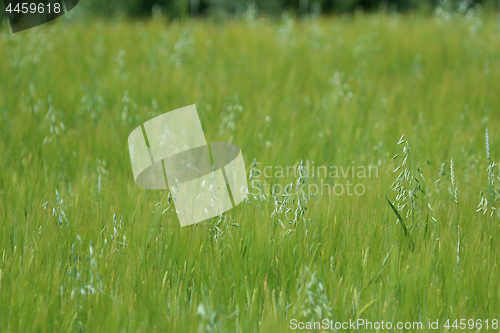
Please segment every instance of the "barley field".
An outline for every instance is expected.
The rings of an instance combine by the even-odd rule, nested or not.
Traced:
[[[392,322],[394,327],[377,331],[412,332],[439,320],[439,331],[460,331],[460,319],[466,320],[467,330],[499,331],[500,309],[500,176],[500,22],[496,13],[474,10],[462,14],[437,11],[432,14],[360,14],[302,19],[285,15],[281,18],[203,19],[190,21],[62,20],[13,35],[6,23],[0,29],[0,332],[285,332],[293,330],[291,321],[304,322],[364,320],[372,322]],[[127,144],[130,131],[159,114],[195,103],[208,141],[231,141],[242,147],[251,194],[246,201],[218,217],[181,229],[169,191],[142,190],[134,183]],[[412,328],[396,328],[396,322],[412,322]],[[338,331],[376,331],[365,326]],[[314,326],[310,331],[336,331]]]

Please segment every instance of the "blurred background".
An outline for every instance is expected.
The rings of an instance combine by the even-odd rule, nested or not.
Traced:
[[[244,17],[250,15],[280,16],[284,11],[298,16],[311,15],[349,13],[355,11],[364,11],[403,12],[415,10],[424,13],[430,13],[438,7],[451,12],[462,11],[482,5],[483,10],[497,10],[500,5],[500,0],[368,0],[226,0],[110,0],[106,1],[98,0],[81,0],[77,11],[79,15],[84,14],[93,17],[108,17],[113,16],[134,18],[138,17],[142,18],[162,15],[174,19],[203,16],[211,16],[223,18],[234,17]],[[0,19],[6,19],[5,11],[0,10]]]

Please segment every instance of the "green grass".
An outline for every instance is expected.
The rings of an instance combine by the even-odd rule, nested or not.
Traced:
[[[484,132],[488,126],[492,163],[500,159],[500,62],[500,27],[494,14],[475,18],[483,24],[461,17],[443,22],[434,17],[359,15],[306,21],[271,20],[214,22],[77,22],[70,26],[59,22],[13,35],[5,24],[0,33],[0,332],[198,332],[287,332],[290,319],[347,321],[362,318],[374,321],[418,321],[460,319],[500,319],[500,237],[499,218],[476,212],[481,192],[490,193]],[[235,141],[242,149],[248,172],[255,157],[262,166],[290,166],[308,160],[322,166],[378,166],[378,177],[356,180],[366,185],[364,196],[319,195],[301,203],[304,214],[293,225],[281,214],[273,215],[275,198],[252,198],[216,219],[181,229],[166,192],[143,190],[134,184],[127,146],[127,135],[143,122],[165,112],[195,103],[208,141]],[[422,164],[426,196],[417,195],[418,210],[414,216],[399,212],[407,228],[405,234],[385,196],[398,207],[391,187],[398,174],[392,172],[403,161],[390,159],[403,148],[396,145],[403,133],[409,142],[414,176],[417,162],[427,157],[432,165]],[[449,168],[452,155],[460,202],[456,206]],[[244,110],[234,114],[234,128],[224,117],[237,104]],[[433,223],[425,216],[427,201],[432,205]],[[438,170],[446,162],[444,177]],[[286,184],[293,179],[271,180]],[[331,184],[347,180],[326,179]]]

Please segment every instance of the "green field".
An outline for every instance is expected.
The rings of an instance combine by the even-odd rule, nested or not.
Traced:
[[[500,159],[500,24],[495,14],[471,12],[467,15],[369,14],[300,20],[284,17],[275,21],[271,19],[175,21],[59,21],[13,35],[5,23],[0,33],[0,332],[289,332],[291,319],[306,322],[327,319],[341,322],[362,319],[374,322],[421,322],[438,321],[442,332],[446,319],[474,319],[474,330],[499,331],[500,312],[500,218],[494,207],[500,207],[500,171],[495,163]],[[128,134],[142,123],[165,112],[195,103],[208,141],[231,141],[241,146],[253,194],[263,183],[285,185],[293,182],[292,190],[257,194],[220,217],[181,229],[168,192],[140,189],[134,182],[127,145]],[[305,166],[376,168],[370,177],[349,174],[333,177],[303,169],[302,177],[276,175],[279,166],[297,168],[302,161]],[[342,186],[348,181],[362,185],[364,195],[314,193],[315,185]]]

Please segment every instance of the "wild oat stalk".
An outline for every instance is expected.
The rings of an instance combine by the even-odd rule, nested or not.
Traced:
[[[307,225],[311,222],[310,218],[306,218],[306,213],[308,209],[308,205],[309,201],[313,195],[308,188],[309,180],[303,161],[301,161],[297,169],[298,178],[285,186],[283,193],[278,194],[273,191],[271,194],[274,200],[274,208],[270,218],[275,218],[275,223],[281,225],[283,228],[288,229],[285,235],[291,233],[302,220],[306,228],[306,235],[307,233]],[[285,226],[284,222],[288,225],[289,226]]]
[[[239,224],[232,222],[232,217],[223,212],[219,215],[204,222],[208,235],[210,239],[213,254],[215,250],[216,251],[222,254],[226,248],[232,248],[228,240],[231,236],[231,232],[230,227],[234,227],[239,228]],[[198,222],[195,227],[199,225]]]
[[[454,162],[453,158],[451,158],[450,171],[452,188],[454,200],[456,204],[457,208],[458,207],[459,201],[459,195],[458,188],[456,182],[455,174],[454,169]]]
[[[196,314],[199,318],[198,323],[198,332],[207,332],[205,333],[214,332],[219,332],[220,326],[221,325],[218,313],[213,309],[212,303],[208,296],[206,296],[204,301],[198,305]]]
[[[488,166],[486,170],[488,175],[488,200],[484,195],[483,189],[480,194],[481,200],[477,207],[476,212],[481,212],[485,215],[490,210],[490,216],[494,216],[495,212],[499,215],[498,207],[497,209],[496,204],[500,194],[500,189],[495,188],[495,175],[494,171],[498,163],[491,161],[491,153],[490,148],[489,131],[486,127],[485,140],[486,150],[486,154],[488,162]],[[500,177],[496,177],[500,180]]]
[[[406,226],[408,229],[413,230],[418,227],[423,226],[427,227],[429,219],[436,221],[431,215],[432,207],[428,201],[426,181],[423,175],[423,169],[420,165],[421,162],[426,161],[430,167],[430,162],[426,159],[421,160],[414,168],[411,164],[410,145],[403,134],[397,144],[403,145],[403,149],[402,153],[396,154],[391,160],[396,160],[400,155],[404,157],[402,162],[393,172],[400,172],[393,184],[392,183],[391,189],[396,192],[396,197],[395,201],[391,203],[391,207],[395,208],[400,213],[397,221],[402,222],[402,214],[409,222]]]
[[[494,175],[494,169],[496,165],[496,163],[492,164],[491,161],[491,153],[490,148],[489,131],[487,127],[486,129],[485,140],[486,148],[486,152],[488,163],[488,168],[487,168],[489,184],[489,193],[490,205],[491,203],[494,207],[495,206],[495,202],[493,200]]]
[[[254,194],[253,197],[255,200],[266,201],[267,199],[266,194],[264,193],[260,193],[263,191],[263,187],[260,180],[261,175],[261,171],[259,169],[259,163],[255,157],[250,167],[249,175],[248,180],[250,183],[250,188],[253,190],[257,189],[260,194],[258,196]],[[251,194],[246,197],[246,202],[250,202],[252,194]]]
[[[297,301],[293,305],[291,311],[295,316],[304,320],[313,321],[319,321],[323,318],[328,318],[332,316],[333,307],[331,305],[326,294],[322,281],[317,277],[317,273],[306,266],[301,269],[298,281],[298,286],[296,296]]]

